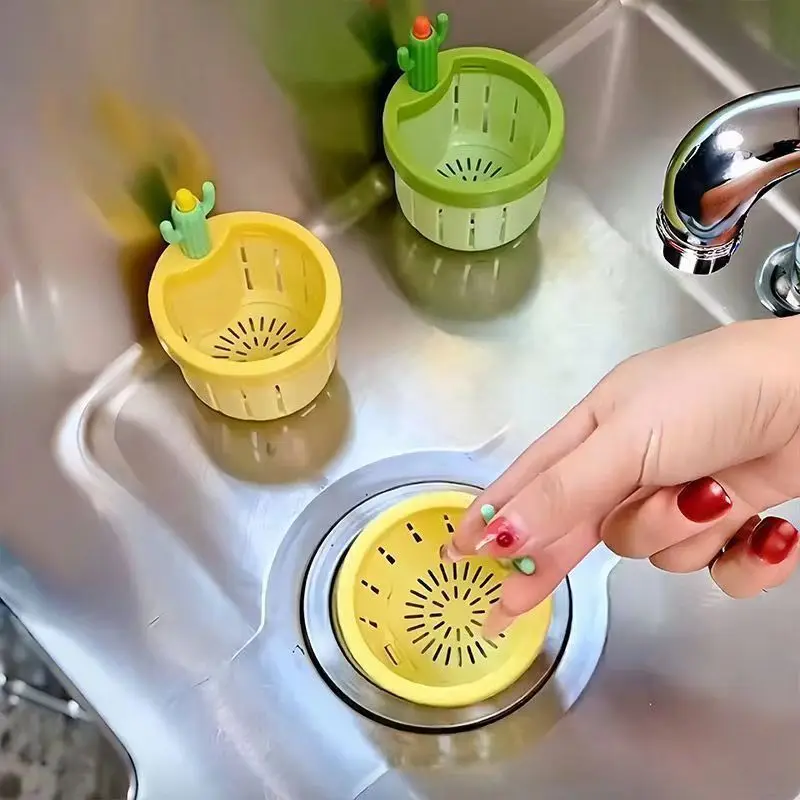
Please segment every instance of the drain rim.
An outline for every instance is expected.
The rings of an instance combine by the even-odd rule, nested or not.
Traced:
[[[372,683],[353,663],[341,642],[341,635],[337,629],[333,589],[345,554],[368,520],[402,500],[427,492],[460,491],[478,495],[481,489],[465,483],[424,481],[390,487],[350,508],[323,537],[306,570],[301,591],[301,625],[310,656],[327,684],[353,708],[371,719],[396,728],[426,732],[450,732],[478,727],[506,716],[528,701],[543,687],[558,665],[568,641],[572,615],[572,596],[568,578],[552,594],[552,617],[547,636],[539,654],[520,679],[503,691],[488,700],[461,708],[448,708],[420,706],[390,694]]]

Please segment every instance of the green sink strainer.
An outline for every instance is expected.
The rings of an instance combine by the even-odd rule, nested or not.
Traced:
[[[541,210],[548,178],[560,157],[564,136],[564,111],[559,95],[547,76],[527,61],[497,49],[469,47],[438,53],[448,29],[448,16],[439,14],[435,28],[426,17],[417,18],[407,46],[400,49],[398,61],[405,74],[392,88],[384,110],[384,144],[395,174],[396,192],[404,215],[421,234],[442,246],[461,251],[490,250],[514,239],[530,227]]]

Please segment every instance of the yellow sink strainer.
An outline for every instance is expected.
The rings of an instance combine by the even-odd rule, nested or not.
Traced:
[[[341,321],[342,299],[340,275],[329,252],[315,236],[294,221],[272,214],[257,212],[230,212],[206,219],[214,203],[214,186],[208,182],[204,184],[202,202],[185,190],[179,190],[172,205],[172,220],[161,223],[162,234],[171,243],[157,263],[149,287],[149,307],[155,330],[166,352],[178,364],[188,385],[205,404],[230,417],[251,420],[270,420],[292,414],[312,402],[324,388],[335,365],[337,337]]]
[[[381,514],[365,527],[345,556],[335,585],[334,601],[337,623],[345,646],[352,660],[373,683],[397,696],[425,706],[460,707],[486,700],[514,683],[534,662],[544,643],[551,616],[551,602],[549,598],[492,641],[480,633],[491,606],[499,601],[502,583],[510,570],[491,557],[472,557],[454,564],[441,561],[440,548],[447,542],[474,496],[459,492],[428,493],[402,502]]]

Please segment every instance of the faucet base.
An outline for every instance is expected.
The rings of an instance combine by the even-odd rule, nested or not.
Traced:
[[[792,316],[800,313],[800,235],[796,241],[780,247],[771,253],[757,273],[755,284],[756,292],[762,305],[773,314],[778,317]]]

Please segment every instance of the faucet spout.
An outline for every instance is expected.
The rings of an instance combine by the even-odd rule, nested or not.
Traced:
[[[710,274],[726,266],[740,242],[748,213],[761,196],[784,179],[800,171],[800,86],[791,86],[747,95],[721,107],[704,118],[688,133],[675,150],[666,173],[662,202],[657,213],[656,227],[663,244],[663,256],[673,267],[692,274]]]

